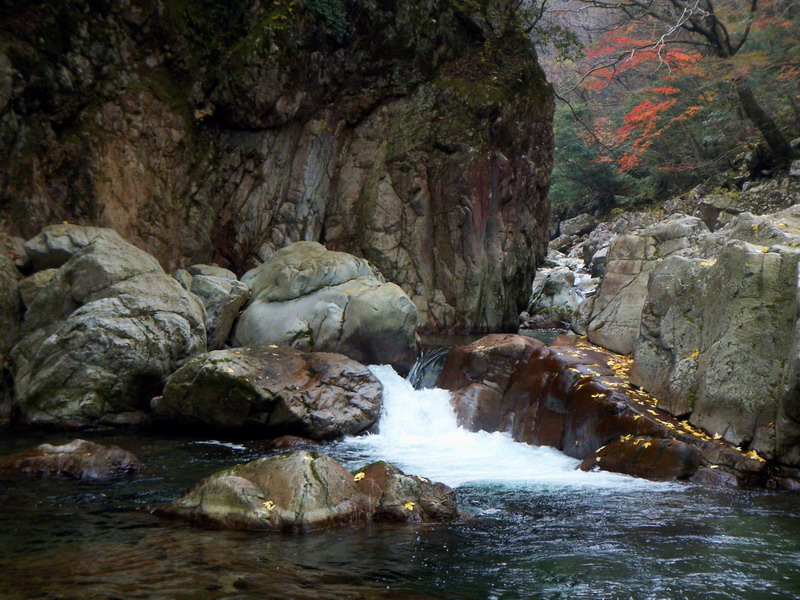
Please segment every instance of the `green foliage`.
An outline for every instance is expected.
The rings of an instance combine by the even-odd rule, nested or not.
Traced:
[[[616,205],[637,208],[662,201],[719,174],[742,168],[744,152],[763,144],[763,133],[745,113],[736,89],[742,82],[751,89],[758,103],[788,140],[800,134],[800,48],[794,33],[800,29],[800,14],[796,11],[772,11],[773,4],[765,1],[744,46],[729,57],[699,50],[689,37],[670,40],[663,48],[646,40],[647,30],[640,21],[627,20],[594,41],[582,62],[569,67],[589,75],[572,89],[569,99],[580,115],[580,120],[571,118],[568,107],[558,108],[555,126],[557,150],[551,197],[555,214],[567,215],[584,210],[604,212]],[[770,168],[766,159],[750,172],[758,175],[758,168]],[[731,26],[743,28],[747,23],[735,23]],[[715,5],[730,8],[722,0]]]
[[[551,178],[550,197],[552,213],[560,218],[568,218],[582,212],[606,212],[616,205],[622,195],[629,192],[630,177],[619,173],[615,165],[604,158],[595,145],[585,139],[587,133],[576,120],[570,109],[565,104],[557,104],[554,118],[555,152],[555,162]]]

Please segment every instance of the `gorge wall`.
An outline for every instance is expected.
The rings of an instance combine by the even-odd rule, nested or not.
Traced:
[[[173,2],[154,0],[63,0],[46,4],[23,1],[0,7],[0,143],[6,167],[0,173],[0,231],[29,238],[47,223],[65,221],[110,227],[158,258],[166,270],[211,260],[241,273],[275,250],[299,240],[314,241],[370,259],[388,279],[401,285],[418,307],[423,329],[439,331],[499,330],[512,327],[527,298],[530,278],[545,252],[549,177],[552,159],[552,95],[528,37],[510,20],[494,18],[494,1],[426,0],[403,2],[340,0],[265,0]]]

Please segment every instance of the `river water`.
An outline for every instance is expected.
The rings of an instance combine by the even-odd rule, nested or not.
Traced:
[[[453,524],[412,526],[366,524],[298,534],[209,531],[159,520],[148,512],[154,505],[174,499],[185,488],[222,467],[265,455],[258,442],[179,438],[150,435],[84,435],[101,443],[115,443],[136,453],[149,469],[132,480],[108,483],[28,479],[0,480],[0,598],[100,599],[167,598],[218,599],[373,599],[528,599],[755,599],[800,597],[800,497],[784,494],[707,489],[683,484],[657,484],[618,475],[575,471],[576,461],[553,450],[518,444],[503,434],[471,433],[458,429],[445,391],[414,389],[387,367],[372,367],[386,387],[385,411],[377,435],[346,439],[323,449],[353,469],[373,460],[387,459],[406,470],[455,486],[465,518]],[[7,454],[39,443],[68,441],[69,436],[22,433],[1,429],[0,453]]]

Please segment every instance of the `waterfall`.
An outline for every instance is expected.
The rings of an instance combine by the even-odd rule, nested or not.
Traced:
[[[621,475],[602,472],[587,473],[575,469],[580,462],[552,448],[535,446],[516,442],[506,433],[470,432],[459,427],[450,400],[450,392],[440,389],[414,389],[410,382],[399,376],[389,365],[369,367],[384,386],[384,407],[377,434],[346,438],[341,447],[352,463],[364,464],[364,460],[388,460],[408,473],[421,475],[455,487],[467,484],[535,485],[562,487],[658,488],[658,484]]]

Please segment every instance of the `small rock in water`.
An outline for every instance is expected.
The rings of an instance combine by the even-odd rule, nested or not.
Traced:
[[[135,455],[116,446],[105,446],[81,439],[76,439],[71,442],[57,446],[46,444],[15,454],[0,458],[0,473],[29,473],[52,477],[65,477],[77,479],[108,479],[130,475],[140,470],[141,465]]]
[[[432,482],[422,477],[407,475],[389,463],[374,463],[352,474],[329,456],[317,453],[298,451],[260,459],[221,471],[201,481],[172,503],[156,508],[156,514],[222,529],[272,530],[306,530],[367,520],[414,522],[447,521],[458,517],[454,492],[444,484]]]

